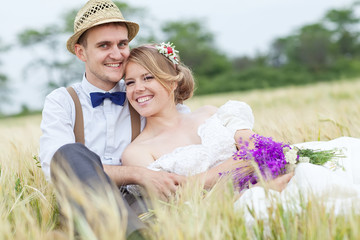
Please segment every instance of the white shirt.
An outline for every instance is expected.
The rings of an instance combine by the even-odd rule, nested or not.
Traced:
[[[124,150],[131,141],[131,122],[128,102],[126,99],[124,106],[113,104],[110,99],[105,99],[103,103],[93,109],[90,98],[90,92],[106,92],[94,86],[88,82],[84,75],[83,79],[81,83],[77,83],[72,86],[78,95],[81,105],[83,113],[84,125],[85,145],[99,156],[103,164],[112,165],[121,165],[121,156]],[[55,152],[62,146],[66,144],[75,142],[75,136],[73,130],[75,122],[75,105],[71,97],[66,88],[62,87],[53,91],[46,97],[42,114],[42,118],[41,127],[43,134],[40,138],[40,151],[39,155],[42,168],[45,174],[47,180],[50,180],[50,162]],[[125,84],[122,79],[110,92],[125,91]],[[184,105],[177,106],[180,112],[188,112],[191,110]],[[141,117],[141,129],[143,129],[145,122],[145,118]]]
[[[81,105],[83,113],[84,125],[85,145],[99,156],[103,164],[114,165],[120,165],[122,152],[131,141],[131,122],[127,100],[123,106],[112,103],[110,99],[105,99],[103,103],[93,109],[90,98],[90,92],[106,92],[90,84],[84,76],[81,83],[77,83],[72,86],[78,95]],[[42,117],[41,127],[43,134],[40,139],[40,159],[43,170],[47,179],[50,180],[50,162],[55,152],[62,146],[66,144],[75,142],[75,136],[73,130],[75,122],[75,105],[71,97],[66,88],[62,87],[55,90],[46,97]],[[125,83],[122,81],[108,92],[125,91]],[[142,117],[142,129],[145,122]]]

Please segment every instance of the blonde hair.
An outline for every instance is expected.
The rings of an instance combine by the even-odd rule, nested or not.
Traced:
[[[139,47],[138,47],[131,50],[130,55],[126,63],[133,62],[139,64],[152,74],[158,82],[159,81],[170,93],[173,82],[177,83],[177,87],[174,92],[174,100],[176,104],[181,103],[187,99],[192,97],[194,89],[194,78],[190,69],[185,65],[180,62],[177,64],[172,63],[170,59],[158,52],[154,45],[144,45]]]

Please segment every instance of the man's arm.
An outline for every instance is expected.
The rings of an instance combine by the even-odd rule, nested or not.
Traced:
[[[183,176],[181,176],[174,173],[170,173],[162,171],[155,171],[145,168],[148,164],[154,161],[151,155],[147,153],[144,149],[138,149],[138,147],[132,143],[125,150],[122,156],[122,166],[104,166],[106,172],[117,185],[138,184],[145,188],[149,192],[154,193],[160,198],[165,200],[172,194],[176,192],[177,186],[183,183],[187,179]]]
[[[65,88],[61,88],[55,90],[46,97],[42,114],[42,118],[41,125],[42,135],[40,138],[40,147],[39,156],[41,163],[43,171],[47,180],[50,180],[50,163],[53,156],[56,151],[62,146],[66,144],[75,142],[75,137],[73,131],[72,107],[71,103],[72,101],[70,96],[67,92]]]
[[[108,176],[119,186],[131,184],[136,184],[141,186],[145,188],[149,193],[153,193],[157,196],[164,200],[168,199],[169,196],[176,192],[177,186],[185,181],[185,177],[175,174],[162,171],[153,171],[141,166],[124,166],[104,165],[104,169]]]

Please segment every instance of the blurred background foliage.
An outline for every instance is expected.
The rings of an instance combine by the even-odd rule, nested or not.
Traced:
[[[196,79],[197,87],[195,95],[265,88],[272,88],[289,85],[298,85],[309,84],[322,81],[330,81],[360,77],[360,43],[359,39],[360,31],[360,19],[357,13],[359,3],[355,2],[348,7],[328,10],[320,21],[305,25],[284,36],[274,39],[267,51],[251,56],[228,56],[219,50],[220,48],[216,43],[215,35],[209,31],[205,23],[198,19],[183,21],[163,22],[159,29],[153,26],[144,8],[135,8],[126,3],[115,2],[127,19],[136,19],[141,26],[141,34],[132,42],[131,46],[152,42],[173,42],[179,51],[182,61],[192,69]],[[42,72],[45,77],[44,82],[47,86],[48,92],[60,86],[66,86],[81,79],[84,69],[83,64],[74,56],[66,52],[65,43],[67,39],[73,32],[73,22],[78,9],[73,9],[60,17],[58,23],[52,23],[40,29],[26,29],[18,34],[16,45],[26,51],[32,51],[34,58],[23,69],[25,80],[32,71]],[[0,59],[0,101],[5,102],[7,98],[9,79],[1,70],[1,56]],[[0,41],[0,53],[11,48]],[[22,111],[29,112],[25,104]]]

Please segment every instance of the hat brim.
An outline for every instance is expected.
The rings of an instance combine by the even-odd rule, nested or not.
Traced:
[[[67,47],[68,51],[75,55],[75,45],[78,41],[81,35],[86,31],[93,27],[108,23],[112,23],[121,22],[126,24],[128,29],[128,38],[130,42],[137,34],[139,30],[139,26],[137,23],[129,21],[122,19],[112,18],[114,19],[108,19],[97,22],[86,28],[84,28],[79,31],[75,33],[68,39],[67,43]]]

